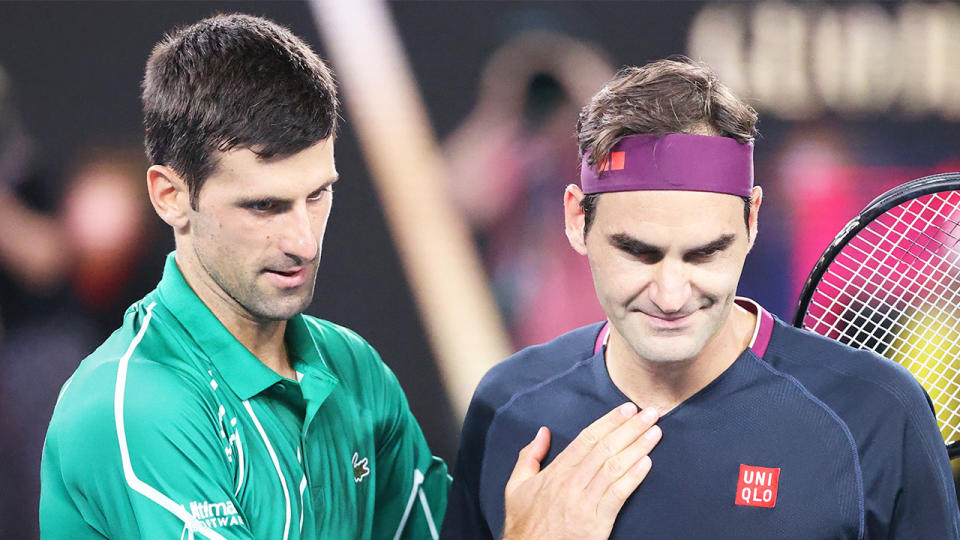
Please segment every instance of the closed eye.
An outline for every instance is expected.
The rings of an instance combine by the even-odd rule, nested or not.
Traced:
[[[643,242],[625,234],[620,233],[609,236],[608,240],[614,247],[628,255],[646,264],[654,264],[662,260],[665,255],[664,251],[661,249]]]
[[[735,235],[729,234],[721,237],[703,246],[689,251],[684,254],[683,258],[685,262],[698,263],[707,262],[715,255],[727,249],[735,241]]]

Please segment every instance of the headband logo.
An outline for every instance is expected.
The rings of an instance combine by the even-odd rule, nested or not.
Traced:
[[[625,166],[625,152],[623,151],[610,152],[609,159],[604,164],[601,171],[610,171],[623,170]]]

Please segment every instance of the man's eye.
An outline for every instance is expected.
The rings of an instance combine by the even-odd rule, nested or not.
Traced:
[[[333,186],[328,186],[315,192],[308,196],[307,201],[317,201],[322,199],[326,193],[333,193]]]
[[[247,206],[251,209],[258,212],[267,212],[273,210],[276,206],[275,201],[265,200],[257,201],[252,202]]]
[[[694,252],[687,256],[688,262],[707,262],[711,260],[720,250],[706,250],[708,251]]]
[[[636,254],[636,258],[641,262],[645,264],[655,264],[662,260],[663,256],[659,253],[655,253],[645,252],[645,253]]]

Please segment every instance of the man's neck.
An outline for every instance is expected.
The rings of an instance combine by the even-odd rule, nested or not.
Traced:
[[[278,321],[260,322],[228,312],[223,317],[211,308],[212,312],[230,333],[267,367],[284,377],[291,379],[296,379],[296,374],[288,353],[285,338],[287,321]]]
[[[263,321],[255,318],[234,300],[227,295],[208,277],[204,279],[205,273],[200,274],[191,267],[191,261],[183,260],[178,256],[177,263],[187,283],[199,298],[235,339],[243,345],[258,359],[269,368],[282,376],[292,379],[297,377],[289,357],[285,340],[287,321]]]
[[[640,357],[612,326],[605,355],[607,369],[613,383],[632,401],[642,408],[655,407],[663,415],[691,397],[718,377],[735,362],[738,357],[750,344],[756,322],[756,315],[734,304],[727,320],[719,332],[711,338],[697,356],[687,360],[668,362],[651,361]]]

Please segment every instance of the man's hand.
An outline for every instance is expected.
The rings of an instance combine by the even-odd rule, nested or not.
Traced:
[[[635,404],[627,403],[615,409],[586,428],[542,472],[539,465],[549,450],[550,434],[546,427],[541,427],[533,441],[522,449],[505,490],[505,517],[504,540],[565,539],[607,539],[622,505],[648,474],[652,464],[648,454],[661,438],[661,429],[654,424],[660,416],[655,409],[649,408],[638,414]]]

